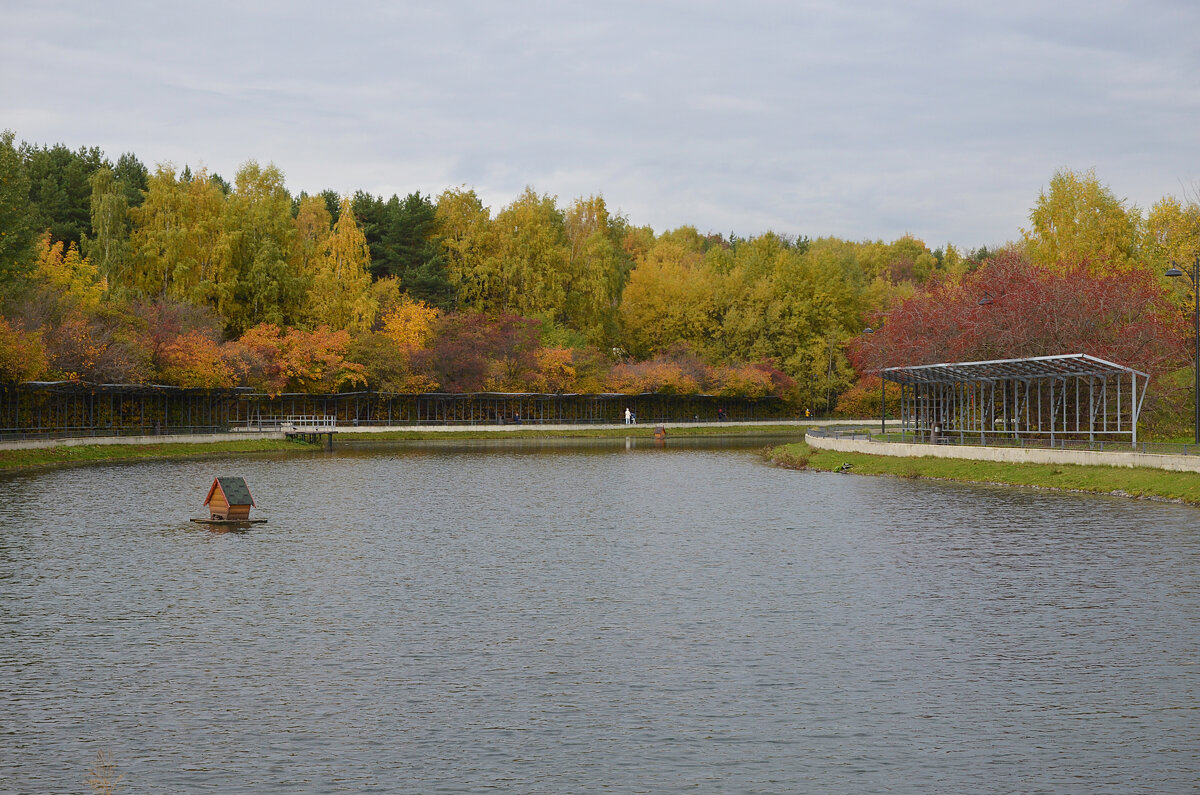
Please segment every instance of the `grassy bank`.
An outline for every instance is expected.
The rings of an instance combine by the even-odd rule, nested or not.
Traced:
[[[618,428],[598,428],[583,426],[552,430],[542,429],[535,426],[510,430],[490,430],[461,426],[452,431],[434,431],[417,429],[376,432],[356,432],[339,430],[336,436],[337,441],[431,440],[442,439],[578,438],[596,438],[653,437],[657,425],[648,423]],[[668,438],[680,436],[777,435],[783,433],[803,435],[805,427],[793,425],[729,425],[713,424],[704,426],[671,428],[667,429]]]
[[[263,452],[292,451],[310,451],[321,447],[301,441],[255,440],[231,440],[211,443],[165,443],[144,445],[124,444],[64,446],[34,449],[0,450],[0,471],[36,467],[148,459],[179,458]],[[501,431],[464,428],[451,431],[403,430],[376,433],[340,432],[335,436],[335,444],[348,441],[550,438],[653,437],[655,425],[639,425],[618,429],[605,429],[582,427],[563,430],[544,430],[533,426],[517,430]],[[693,428],[673,428],[668,431],[669,437],[690,436],[737,435],[744,436],[790,434],[804,435],[804,427],[784,425],[741,426],[733,425],[713,425]]]
[[[245,453],[320,449],[316,446],[296,441],[264,440],[232,440],[227,442],[201,443],[167,443],[143,445],[124,444],[63,446],[51,448],[8,450],[0,450],[0,470],[6,470],[98,462],[109,462],[146,459],[198,457]]]
[[[814,449],[802,442],[773,448],[770,459],[779,466],[834,471],[850,463],[850,473],[1025,486],[1168,500],[1200,505],[1200,473],[1176,472],[1157,469],[1053,464],[1010,463],[927,457],[915,458],[849,453]]]

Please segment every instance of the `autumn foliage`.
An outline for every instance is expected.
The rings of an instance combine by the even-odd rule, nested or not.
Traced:
[[[523,391],[522,387],[532,381],[537,370],[537,322],[514,315],[491,316],[475,312],[459,312],[445,315],[437,320],[433,343],[421,358],[428,371],[443,390],[455,392],[484,391]]]
[[[750,237],[704,233],[689,225],[660,232],[633,223],[596,194],[565,201],[529,188],[494,212],[466,185],[438,195],[291,194],[279,167],[247,161],[228,182],[219,175],[165,163],[150,170],[129,154],[112,163],[98,150],[17,145],[11,132],[0,134],[0,379],[171,384],[196,389],[248,387],[274,393],[368,389],[396,392],[469,391],[709,394],[732,398],[783,397],[799,410],[875,414],[879,398],[866,374],[885,366],[1084,352],[1157,374],[1187,363],[1189,295],[1161,276],[1171,261],[1189,262],[1200,253],[1200,205],[1167,196],[1145,216],[1089,173],[1059,171],[1041,193],[1015,248],[966,252],[948,244],[934,249],[908,234],[890,242],[764,233]]]
[[[273,394],[289,391],[314,392],[336,392],[345,387],[364,386],[366,382],[364,364],[349,361],[345,355],[350,343],[350,334],[345,330],[333,330],[323,325],[310,332],[295,328],[282,329],[274,324],[264,323],[249,329],[234,346],[231,358],[247,384]]]
[[[46,368],[46,356],[40,333],[34,332],[26,332],[13,327],[8,321],[0,316],[0,383],[25,381],[36,377]]]
[[[793,380],[769,362],[763,361],[751,364],[709,366],[686,346],[678,344],[646,361],[622,363],[612,369],[607,385],[611,391],[632,394],[653,392],[684,395],[704,393],[727,397],[739,397],[758,398],[767,396],[790,397],[795,385]]]
[[[840,397],[835,409],[835,414],[844,417],[880,417],[881,377],[872,375],[863,377],[849,390]],[[888,382],[884,391],[884,398],[889,417],[897,417],[900,413],[900,386],[893,382]]]
[[[214,339],[198,330],[190,330],[167,341],[160,351],[160,373],[165,381],[182,387],[211,389],[232,387],[236,382],[236,374],[226,350]]]
[[[884,324],[877,332],[857,338],[851,348],[852,359],[863,373],[884,367],[1041,356],[1068,353],[1084,353],[1154,373],[1179,365],[1185,356],[1179,314],[1160,279],[1146,269],[1095,274],[1084,265],[1050,267],[1034,265],[1017,251],[1006,251],[958,281],[939,280],[871,322]]]

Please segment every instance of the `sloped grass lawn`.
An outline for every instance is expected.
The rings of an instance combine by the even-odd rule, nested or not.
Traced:
[[[779,466],[835,471],[847,463],[852,474],[881,475],[908,478],[923,478],[1059,489],[1179,501],[1200,505],[1200,473],[1178,472],[1157,469],[1053,464],[1011,463],[928,457],[915,458],[838,452],[810,448],[805,442],[776,447],[771,452],[771,460]]]
[[[142,445],[124,444],[65,446],[35,449],[0,450],[0,470],[34,467],[146,459],[211,456],[235,453],[311,450],[314,446],[301,442],[274,440],[239,440],[235,441],[208,443],[166,443]]]
[[[0,471],[35,467],[146,459],[199,457],[241,453],[293,451],[311,451],[322,447],[300,440],[232,440],[212,443],[168,442],[144,445],[124,444],[65,446],[35,449],[0,450]],[[557,431],[546,431],[533,426],[512,431],[487,431],[465,427],[448,431],[404,430],[376,433],[341,431],[335,435],[335,444],[346,441],[539,438],[652,437],[657,426],[649,423],[618,429],[581,428]],[[802,438],[805,428],[792,425],[767,425],[745,426],[714,424],[710,426],[668,429],[668,437],[727,435],[753,436],[758,435],[796,434]]]

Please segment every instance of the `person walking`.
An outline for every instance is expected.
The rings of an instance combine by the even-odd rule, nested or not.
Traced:
[[[632,424],[632,412],[628,406],[625,410],[625,424],[628,425]]]

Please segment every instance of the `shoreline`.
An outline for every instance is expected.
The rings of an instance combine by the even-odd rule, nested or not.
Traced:
[[[0,474],[97,463],[119,463],[136,461],[198,458],[211,457],[224,454],[246,454],[280,452],[301,452],[318,450],[319,446],[288,440],[232,440],[217,442],[165,442],[150,444],[82,444],[0,450]]]
[[[1114,496],[1200,506],[1200,473],[1132,467],[1000,462],[926,457],[902,457],[811,448],[803,440],[767,448],[763,455],[773,465],[785,468],[867,475],[1019,487]],[[0,474],[80,465],[262,454],[312,454],[325,452],[322,444],[295,439],[247,439],[229,438],[216,441],[132,441],[124,443],[108,439],[99,444],[87,444],[76,438],[69,444],[18,449],[0,449]],[[642,424],[634,426],[437,426],[418,429],[343,430],[336,434],[336,442],[362,443],[396,441],[534,439],[654,438],[658,424]],[[665,424],[669,437],[803,435],[805,428],[818,423],[786,420],[778,423]]]
[[[0,473],[87,464],[192,458],[234,454],[279,453],[315,453],[323,451],[323,445],[295,439],[238,439],[234,433],[227,438],[214,441],[181,441],[133,439],[123,442],[116,438],[106,438],[101,444],[79,439],[59,440],[66,443],[29,447],[0,449]],[[651,439],[659,425],[641,424],[636,426],[556,426],[552,428],[523,426],[438,426],[424,429],[338,430],[334,442],[371,442],[463,439],[472,440],[527,438],[611,438],[634,437]],[[698,425],[666,424],[669,436],[775,436],[786,433],[802,435],[809,424],[786,422],[775,423],[709,423]]]
[[[578,425],[526,426],[516,425],[494,426],[435,426],[417,429],[384,428],[376,430],[353,429],[337,431],[336,441],[436,440],[449,438],[468,439],[531,438],[620,438],[625,437],[652,438],[658,428],[664,428],[669,436],[741,436],[789,434],[803,434],[813,423],[800,423],[794,421],[725,423],[641,423],[634,425]]]
[[[802,442],[777,446],[767,454],[771,463],[778,467],[860,475],[933,480],[1028,488],[1112,496],[1200,506],[1200,473],[1176,471],[1144,467],[1062,464],[1020,463],[926,457],[905,457],[816,449]]]

